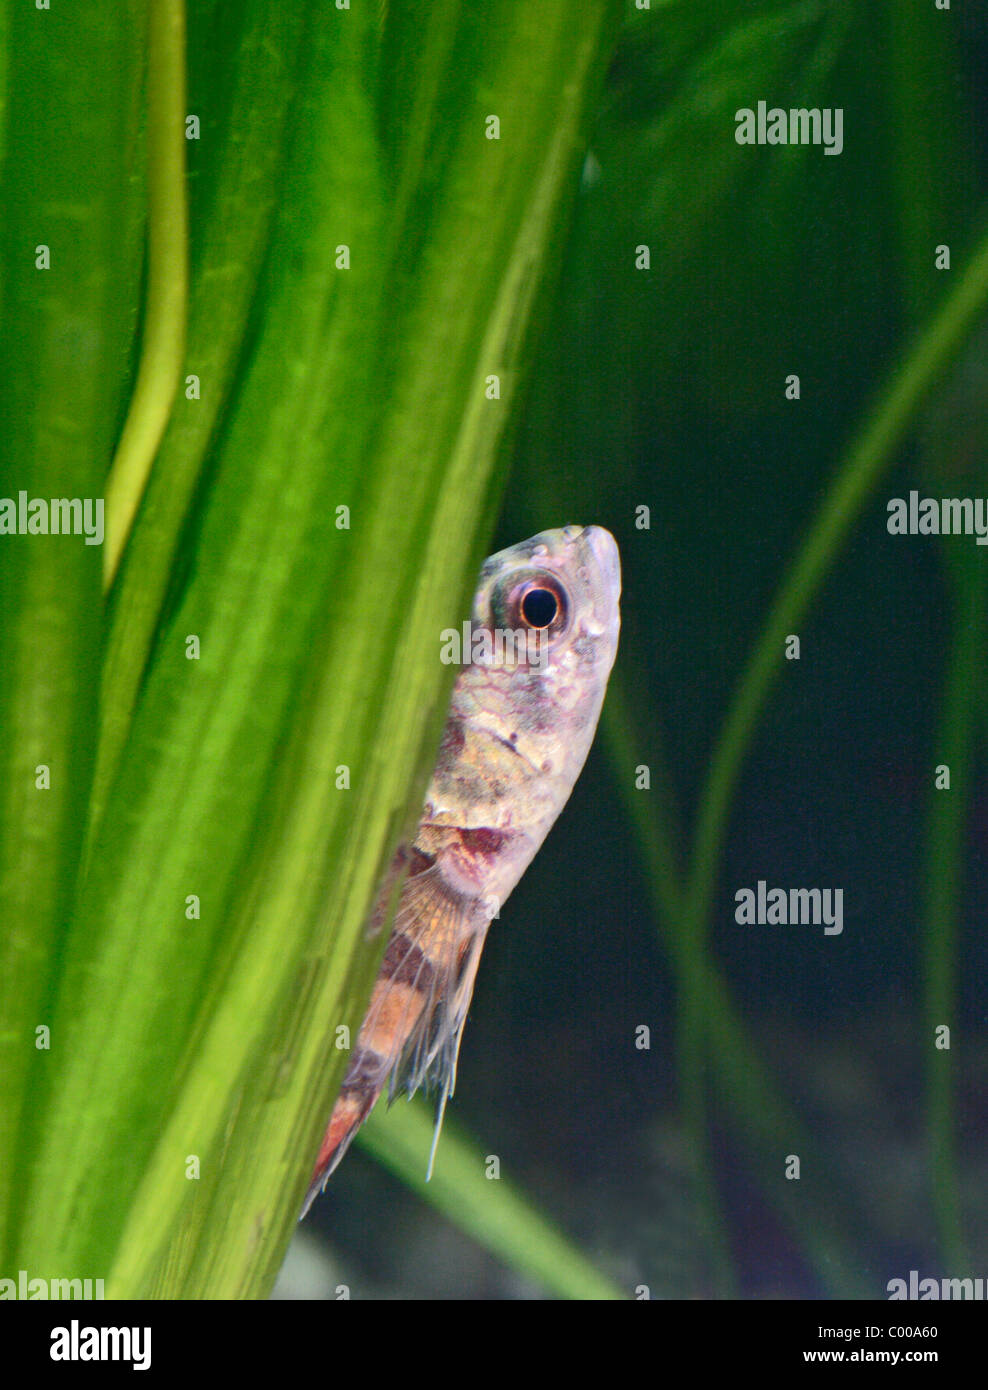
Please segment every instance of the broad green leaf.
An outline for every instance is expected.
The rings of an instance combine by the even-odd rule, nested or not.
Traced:
[[[0,497],[99,499],[128,375],[128,344],[137,301],[138,245],[132,233],[134,203],[140,196],[136,102],[142,79],[142,31],[134,5],[118,5],[113,26],[93,7],[73,7],[57,16],[6,0],[0,9],[0,74],[5,74],[0,185],[0,369],[5,414],[0,439]],[[37,1046],[36,1028],[54,1028],[53,1001],[59,977],[98,730],[97,691],[101,635],[100,548],[72,535],[5,534],[0,539],[0,1140],[0,1249],[8,1250],[23,1209],[28,1163],[43,1121],[39,1099],[64,1040],[53,1032],[51,1052]]]
[[[591,3],[576,28],[562,0],[533,12],[505,3],[480,16],[470,6],[442,5],[411,24],[367,7],[212,5],[189,12],[190,104],[201,118],[200,147],[190,152],[192,280],[186,376],[198,377],[200,392],[180,388],[112,599],[98,724],[89,722],[99,759],[83,876],[71,911],[64,897],[51,913],[66,937],[34,1130],[20,1148],[22,1228],[14,1259],[42,1275],[86,1270],[118,1295],[222,1296],[258,1294],[271,1287],[346,1057],[334,1044],[336,1025],[357,1026],[383,940],[366,941],[362,927],[382,868],[417,812],[453,674],[437,661],[440,630],[463,617],[502,481],[505,434],[523,381],[536,303],[579,169],[588,101],[600,80],[616,9]],[[70,881],[86,804],[77,798],[67,861]],[[84,614],[97,648],[101,609],[91,588]],[[52,954],[40,951],[35,989],[51,988]]]

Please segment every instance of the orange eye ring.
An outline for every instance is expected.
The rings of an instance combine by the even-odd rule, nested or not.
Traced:
[[[568,617],[568,603],[565,591],[552,575],[544,574],[527,578],[515,587],[510,594],[507,607],[512,627],[546,632],[554,637],[566,626]]]

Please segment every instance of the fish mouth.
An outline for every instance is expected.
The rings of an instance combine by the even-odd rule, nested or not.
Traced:
[[[590,548],[608,591],[612,591],[615,600],[621,595],[621,572],[619,552],[616,541],[610,532],[602,527],[593,525],[583,528],[581,538]]]

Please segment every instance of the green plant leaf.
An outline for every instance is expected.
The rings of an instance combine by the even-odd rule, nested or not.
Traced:
[[[282,1257],[346,1055],[333,1045],[337,1025],[357,1026],[384,939],[366,941],[362,929],[382,868],[418,810],[453,675],[437,661],[439,632],[464,614],[503,477],[503,443],[528,359],[532,311],[578,171],[586,109],[613,34],[614,5],[591,3],[574,34],[569,6],[555,0],[535,15],[505,2],[482,16],[462,5],[438,6],[411,43],[407,19],[310,5],[285,18],[271,5],[211,6],[189,18],[189,49],[219,43],[216,69],[228,73],[211,113],[210,62],[194,58],[189,96],[215,149],[192,155],[192,301],[186,373],[199,377],[201,393],[180,389],[115,591],[101,694],[99,760],[83,877],[73,909],[52,903],[52,922],[68,923],[30,1142],[21,1137],[19,1265],[41,1274],[90,1273],[116,1295],[245,1296],[267,1291]],[[101,609],[90,587],[81,639],[94,663]],[[70,883],[84,808],[77,796],[65,880]],[[39,952],[38,989],[52,988],[55,959]],[[248,76],[260,50],[257,106]]]
[[[126,383],[139,263],[132,227],[141,186],[137,156],[137,98],[142,77],[141,30],[134,5],[119,5],[113,26],[89,7],[62,14],[54,41],[51,14],[6,2],[0,8],[3,166],[0,175],[0,378],[3,382],[4,426],[0,443],[0,496],[10,499],[98,499],[112,450],[114,429]],[[100,549],[75,535],[4,534],[0,548],[0,924],[0,1248],[8,1253],[22,1212],[28,1160],[42,1121],[35,1102],[53,1055],[37,1045],[36,1029],[49,1026],[86,810],[98,725],[97,698],[101,619],[99,588]],[[48,768],[50,787],[39,790],[40,767]]]

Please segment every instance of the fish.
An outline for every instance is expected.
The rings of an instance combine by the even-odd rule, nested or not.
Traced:
[[[398,847],[377,896],[370,922],[379,930],[398,891],[392,929],[360,1031],[324,1135],[302,1212],[304,1218],[386,1086],[390,1103],[403,1090],[410,1098],[420,1088],[437,1093],[437,1117],[427,1176],[431,1174],[446,1104],[454,1091],[460,1044],[487,930],[534,857],[572,792],[593,740],[619,640],[621,576],[618,547],[611,533],[600,526],[568,526],[543,532],[490,556],[482,565],[460,655],[463,665],[454,685],[434,769],[414,839]],[[446,630],[447,657],[460,634]]]

